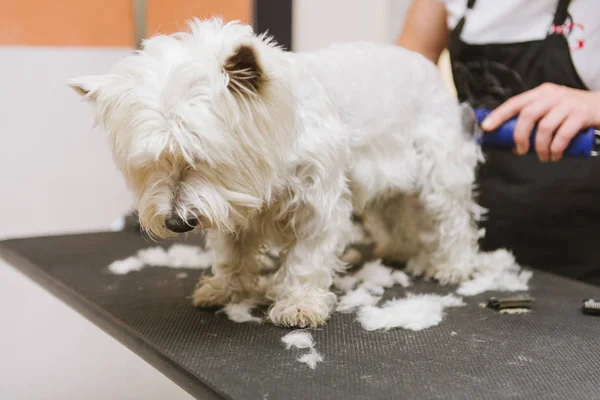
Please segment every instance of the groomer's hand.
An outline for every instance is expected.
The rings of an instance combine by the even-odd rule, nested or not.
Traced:
[[[600,92],[592,92],[574,89],[550,83],[545,83],[533,89],[516,96],[510,99],[495,109],[482,123],[482,128],[486,131],[494,130],[511,118],[518,115],[514,136],[516,145],[516,153],[520,155],[527,154],[529,147],[530,136],[535,124],[538,124],[535,143],[535,149],[541,162],[554,161],[559,161],[571,140],[580,130],[593,126],[600,130]]]

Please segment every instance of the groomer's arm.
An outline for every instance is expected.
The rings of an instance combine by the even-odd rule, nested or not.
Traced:
[[[437,63],[439,56],[446,46],[448,39],[447,16],[445,7],[439,0],[414,0],[408,13],[401,33],[396,43],[400,46],[420,53],[435,63]]]

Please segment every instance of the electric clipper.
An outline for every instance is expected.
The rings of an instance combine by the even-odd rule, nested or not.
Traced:
[[[471,109],[471,117],[474,121],[469,121],[469,126],[476,140],[483,148],[511,150],[515,148],[514,135],[514,130],[516,126],[517,116],[507,121],[498,128],[489,132],[483,132],[480,125],[483,121],[491,112],[491,110],[479,109]],[[588,128],[579,132],[571,141],[564,153],[564,156],[568,157],[587,158],[597,156],[600,151],[600,132],[596,131],[592,128]],[[537,126],[535,126],[530,139],[529,153],[535,152],[535,141]],[[467,106],[463,105],[465,111]]]

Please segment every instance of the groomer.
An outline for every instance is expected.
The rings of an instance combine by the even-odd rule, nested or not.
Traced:
[[[517,147],[514,152],[490,151],[486,153],[487,163],[479,170],[480,203],[490,210],[485,223],[486,237],[482,243],[484,250],[505,247],[512,249],[520,263],[600,285],[600,159],[578,159],[563,157],[563,152],[570,141],[581,129],[592,126],[600,130],[600,0],[414,0],[398,42],[401,46],[417,51],[436,63],[443,49],[449,48],[454,81],[459,99],[475,107],[495,109],[482,124],[484,130],[492,130],[514,116],[518,116],[515,138]],[[528,155],[530,133],[536,123],[538,127],[535,144],[535,153]]]

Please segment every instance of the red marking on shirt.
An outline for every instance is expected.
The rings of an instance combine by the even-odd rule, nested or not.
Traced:
[[[551,32],[555,34],[559,34],[563,35],[568,39],[569,43],[569,48],[572,50],[578,50],[583,48],[585,44],[585,29],[583,25],[578,23],[568,23],[563,25],[553,25],[551,28]]]

